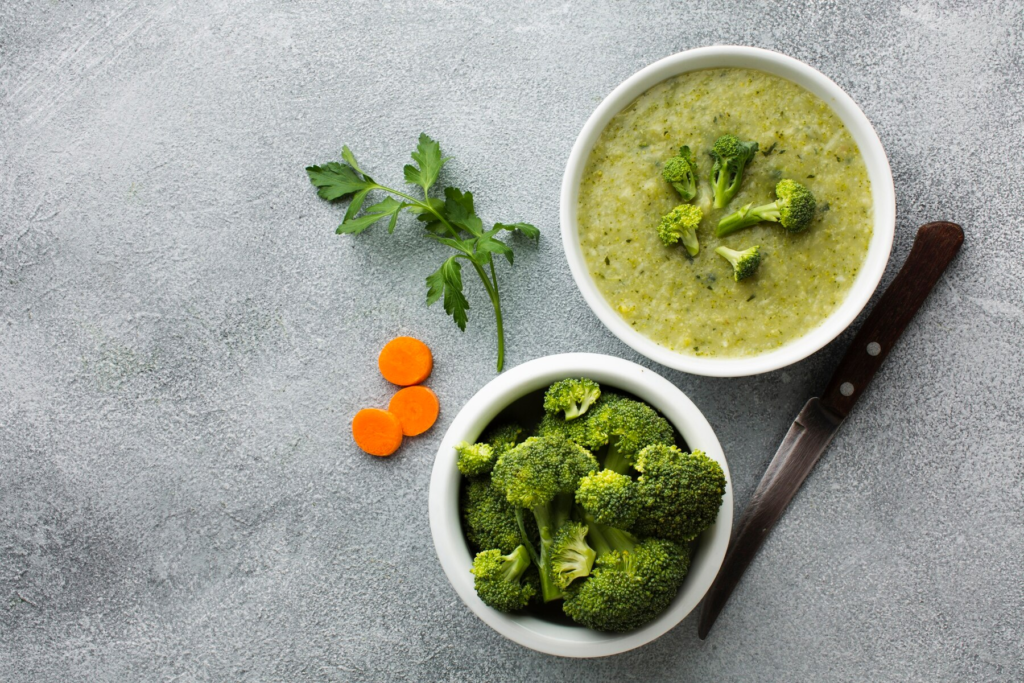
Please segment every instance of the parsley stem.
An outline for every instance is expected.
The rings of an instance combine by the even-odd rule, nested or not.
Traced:
[[[504,363],[504,338],[503,321],[495,267],[492,258],[490,262],[491,277],[489,277],[478,262],[473,258],[474,254],[466,250],[459,250],[466,255],[476,271],[482,282],[494,308],[498,342],[497,372],[502,372]],[[427,211],[446,227],[454,239],[460,239],[459,231],[427,201],[428,195],[424,192],[425,200],[421,201],[410,195],[386,186],[375,184],[377,188],[401,197],[418,207]]]
[[[493,282],[493,286],[491,298],[495,313],[498,343],[497,372],[503,371],[504,357],[504,341],[503,320],[498,285],[494,263],[492,258],[490,265],[491,275]]]

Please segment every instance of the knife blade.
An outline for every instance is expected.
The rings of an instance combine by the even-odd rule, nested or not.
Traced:
[[[704,599],[698,625],[698,636],[704,639],[767,536],[826,449],[870,381],[961,246],[965,235],[959,225],[947,222],[933,222],[920,227],[907,260],[865,321],[830,380],[821,398],[811,398],[796,418],[771,462],[741,518],[719,573]]]

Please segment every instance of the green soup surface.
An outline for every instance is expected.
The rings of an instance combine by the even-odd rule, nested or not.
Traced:
[[[579,238],[586,263],[601,293],[622,318],[641,334],[674,351],[712,357],[759,355],[802,337],[826,319],[842,303],[865,258],[872,233],[872,197],[865,165],[853,138],[833,110],[818,97],[786,79],[755,70],[724,68],[684,73],[652,87],[611,120],[590,154],[581,182],[578,210]],[[691,259],[680,244],[666,248],[657,235],[659,219],[682,201],[661,175],[661,163],[675,155],[680,145],[689,145],[699,169],[699,191],[694,203],[705,212],[699,232],[700,253]],[[790,178],[807,186],[817,199],[817,214],[809,229],[793,235],[775,223],[764,223],[719,239],[713,233],[719,219],[747,204],[761,205],[775,201],[774,186],[781,178]],[[740,191],[725,209],[713,209],[710,176],[712,160],[708,153],[717,138],[727,133],[759,142],[759,150],[745,171]],[[762,263],[755,275],[739,282],[733,281],[731,265],[713,251],[719,245],[741,250],[756,244],[761,246]]]

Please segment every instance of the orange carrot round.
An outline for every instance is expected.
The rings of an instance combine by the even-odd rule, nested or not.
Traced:
[[[364,452],[377,456],[389,456],[399,448],[403,440],[402,427],[398,417],[388,411],[374,408],[367,408],[359,411],[352,420],[352,431],[355,442]]]
[[[404,436],[416,436],[428,430],[436,421],[439,411],[439,402],[437,396],[428,388],[421,386],[410,386],[400,390],[392,397],[388,409],[399,419]]]
[[[430,375],[433,363],[431,351],[423,342],[414,338],[405,336],[395,338],[386,344],[380,353],[378,363],[380,371],[386,380],[400,386],[416,385],[422,382]]]

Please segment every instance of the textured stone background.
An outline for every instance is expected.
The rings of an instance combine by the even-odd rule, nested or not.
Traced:
[[[1024,512],[1021,201],[1024,160],[1024,6],[1019,2],[714,2],[712,7],[603,1],[575,4],[217,0],[210,2],[72,2],[7,0],[0,7],[0,675],[4,680],[720,680],[1024,680]],[[478,286],[469,285],[475,314],[465,335],[424,302],[423,279],[442,253],[404,221],[392,238],[377,229],[356,239],[333,235],[342,211],[315,198],[302,170],[307,163],[334,159],[346,142],[380,178],[396,179],[418,132],[430,131],[454,157],[445,179],[477,192],[484,217],[530,220],[545,232],[537,249],[523,243],[514,273],[504,270],[510,365],[570,349],[603,352],[645,362],[598,324],[573,285],[558,237],[558,190],[564,163],[579,128],[602,97],[632,72],[675,51],[718,42],[775,48],[811,63],[844,87],[872,119],[891,157],[900,206],[890,280],[921,222],[949,218],[965,225],[967,243],[766,545],[707,642],[698,641],[694,616],[649,647],[603,661],[565,661],[523,650],[489,630],[461,604],[439,568],[428,532],[425,500],[434,451],[453,414],[493,373],[493,331]],[[727,449],[740,507],[748,498],[782,435],[805,399],[823,386],[849,335],[797,366],[760,377],[720,381],[665,371],[704,411]],[[441,423],[389,460],[373,459],[353,448],[347,424],[357,407],[385,404],[392,390],[377,374],[373,358],[384,341],[403,332],[430,342],[438,360],[429,384],[443,399]]]

